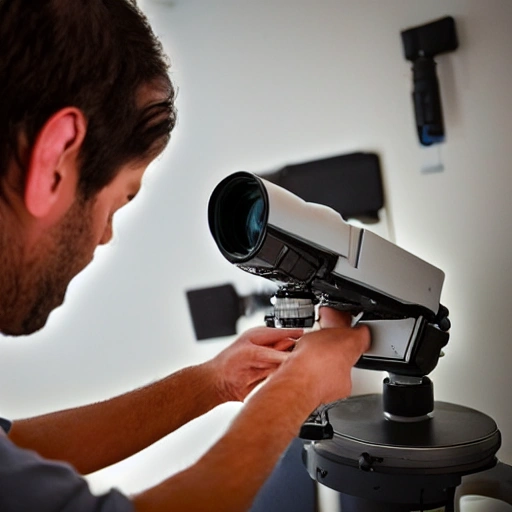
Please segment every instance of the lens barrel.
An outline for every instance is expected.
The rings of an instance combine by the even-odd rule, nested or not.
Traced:
[[[209,224],[212,235],[223,255],[231,262],[242,262],[251,258],[257,251],[263,242],[265,236],[268,217],[268,196],[265,188],[260,179],[250,173],[240,172],[232,175],[221,181],[212,194],[209,204]]]

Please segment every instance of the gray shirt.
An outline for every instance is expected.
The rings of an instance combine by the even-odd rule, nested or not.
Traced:
[[[0,511],[7,512],[134,512],[134,508],[130,500],[118,491],[112,490],[103,496],[96,496],[91,493],[85,480],[69,465],[64,463],[46,460],[34,452],[20,448],[10,441],[2,428],[0,428]],[[0,427],[6,428],[9,422],[1,421]]]

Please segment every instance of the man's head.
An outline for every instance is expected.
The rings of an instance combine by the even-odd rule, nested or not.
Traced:
[[[111,239],[111,215],[136,194],[145,168],[165,146],[175,122],[174,92],[168,76],[165,57],[146,20],[130,0],[0,0],[0,331],[11,334],[28,334],[43,326],[51,310],[62,302],[68,283],[91,259],[96,246]]]

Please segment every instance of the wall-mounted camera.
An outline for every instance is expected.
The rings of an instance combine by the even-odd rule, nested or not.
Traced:
[[[404,30],[401,34],[405,58],[413,63],[412,69],[413,75],[413,100],[417,130],[419,140],[422,145],[426,146],[445,141],[445,132],[441,99],[434,57],[455,50],[459,47],[454,18],[450,17],[445,17],[434,22]]]

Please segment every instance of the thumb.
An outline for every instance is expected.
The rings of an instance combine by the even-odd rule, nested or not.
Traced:
[[[340,311],[332,308],[326,307],[321,307],[319,311],[319,321],[321,328],[337,328],[350,327],[351,325],[352,315],[351,317],[350,313]]]

